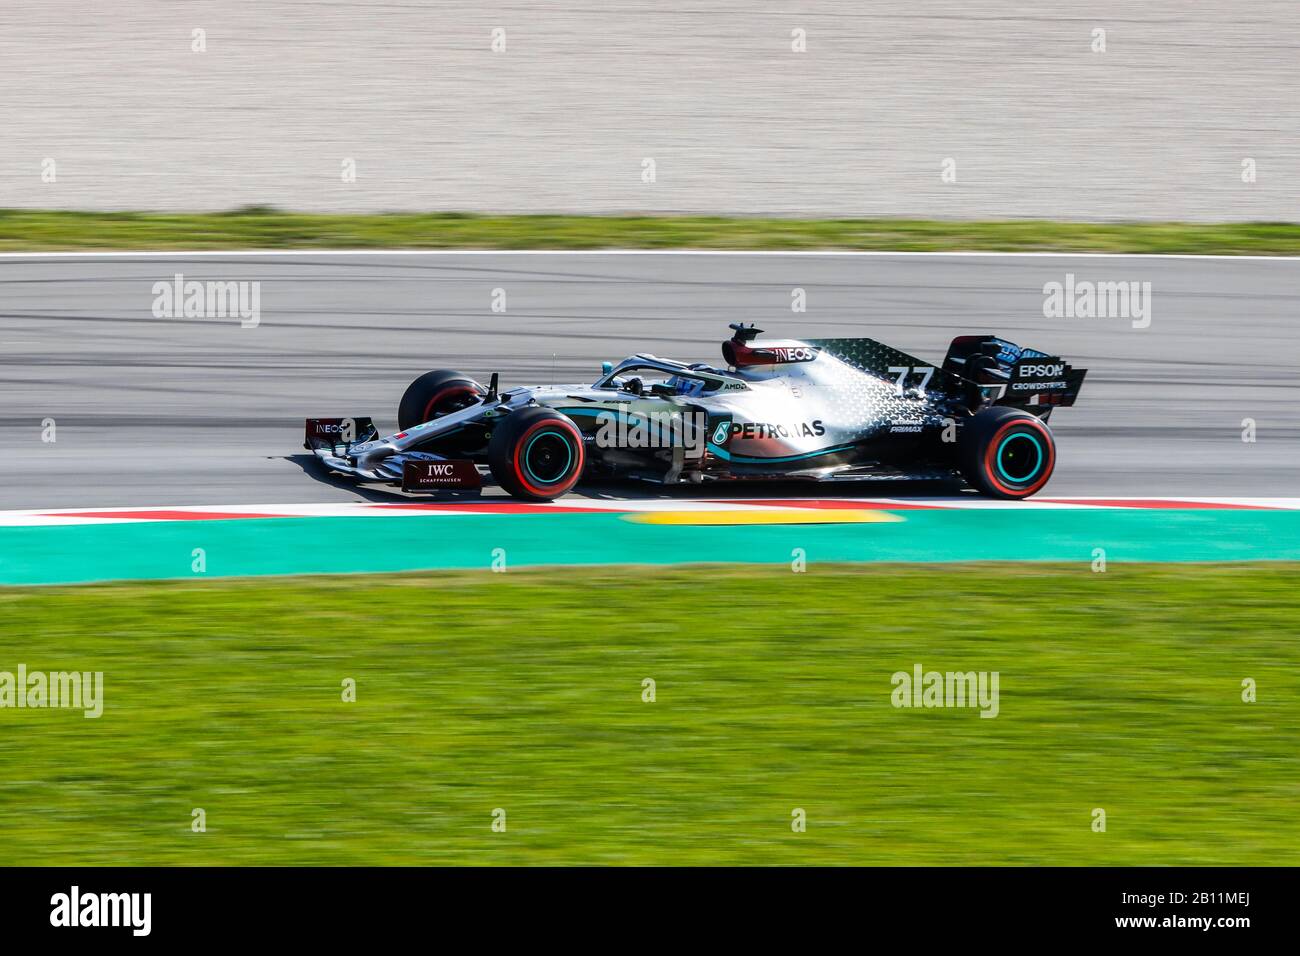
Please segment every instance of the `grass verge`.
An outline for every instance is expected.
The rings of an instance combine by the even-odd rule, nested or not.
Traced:
[[[1075,223],[1032,220],[979,222],[872,219],[812,220],[686,216],[485,215],[454,213],[353,215],[292,213],[260,206],[220,213],[172,213],[0,210],[0,251],[223,249],[285,249],[440,248],[524,249],[673,248],[739,250],[1046,251],[1118,253],[1300,255],[1300,223],[1189,224],[1185,223]]]
[[[70,710],[0,709],[0,840],[11,864],[1300,864],[1300,598],[1294,565],[1072,567],[1010,566],[818,567],[804,574],[765,568],[628,569],[247,580],[0,590],[0,670],[103,670],[105,710],[97,721]],[[928,670],[999,671],[999,715],[988,720],[972,709],[894,709],[890,676],[920,663]],[[1258,702],[1242,702],[1242,679],[1257,681]],[[192,809],[206,811],[207,832],[191,833]],[[356,679],[356,702],[341,701],[343,679]],[[807,812],[807,832],[791,832],[794,809]],[[506,833],[491,830],[494,809],[506,810]],[[1094,808],[1106,810],[1106,832],[1092,831]],[[656,701],[643,703],[643,679],[655,679]]]

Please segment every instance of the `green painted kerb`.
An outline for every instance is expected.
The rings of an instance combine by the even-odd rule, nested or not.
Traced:
[[[998,510],[922,510],[897,512],[903,521],[855,524],[706,527],[640,524],[616,514],[493,515],[252,519],[42,527],[0,528],[0,585],[194,577],[195,550],[201,548],[206,576],[306,574],[490,567],[497,549],[502,549],[507,566],[713,562],[788,563],[795,548],[803,549],[809,562],[1092,561],[1099,547],[1108,562],[1191,562],[1300,559],[1300,512],[1233,510]]]

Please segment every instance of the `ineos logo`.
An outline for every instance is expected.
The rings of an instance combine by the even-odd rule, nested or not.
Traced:
[[[817,354],[816,350],[808,347],[777,347],[772,350],[781,362],[802,362],[811,361],[816,358]]]
[[[352,419],[343,419],[337,422],[319,421],[315,423],[315,434],[320,435],[328,435],[337,434],[342,436],[344,440],[350,442],[356,439],[356,422]]]

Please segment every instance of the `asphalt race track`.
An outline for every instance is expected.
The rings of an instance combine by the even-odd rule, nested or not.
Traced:
[[[0,415],[7,442],[0,470],[0,509],[360,501],[362,491],[322,475],[301,449],[302,419],[309,415],[373,415],[382,430],[394,428],[397,401],[410,379],[431,368],[455,367],[482,379],[500,371],[503,385],[593,380],[601,363],[639,351],[692,360],[719,361],[728,322],[751,320],[777,337],[871,336],[938,363],[953,335],[989,331],[1062,356],[1091,370],[1078,405],[1053,419],[1061,455],[1049,492],[1058,495],[1294,495],[1300,487],[1300,260],[1014,255],[702,254],[404,253],[0,256]],[[260,282],[260,321],[247,329],[237,319],[155,317],[153,285],[178,273],[187,279]],[[1044,283],[1065,281],[1068,272],[1080,281],[1151,282],[1150,326],[1136,329],[1131,318],[1044,318]],[[807,311],[791,311],[794,288],[806,289]],[[506,312],[492,312],[494,289],[505,290]],[[1256,421],[1256,442],[1241,441],[1246,418]],[[42,441],[44,420],[54,419],[56,441]],[[873,486],[842,486],[845,493],[882,494]],[[363,496],[376,501],[397,493],[374,487]]]

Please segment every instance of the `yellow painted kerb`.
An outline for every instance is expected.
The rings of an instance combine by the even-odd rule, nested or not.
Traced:
[[[773,509],[760,510],[674,511],[639,512],[625,515],[623,519],[639,523],[662,525],[723,526],[736,525],[836,524],[851,523],[895,522],[904,520],[901,516],[890,512],[870,509]]]

